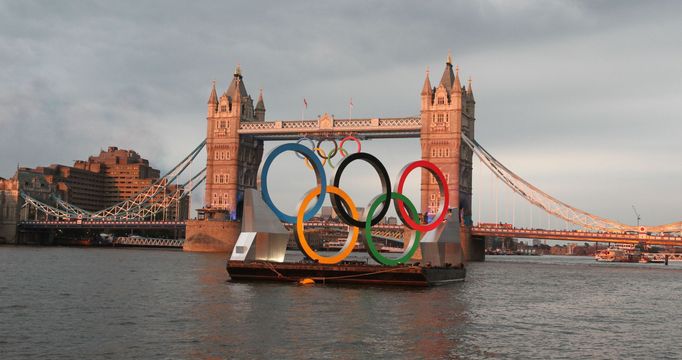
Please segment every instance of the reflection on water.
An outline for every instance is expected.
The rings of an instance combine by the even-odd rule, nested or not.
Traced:
[[[301,287],[290,284],[227,283],[223,256],[152,250],[61,248],[0,247],[0,352],[3,358],[294,358],[485,358],[490,357],[551,358],[677,357],[681,353],[676,341],[682,334],[678,313],[679,296],[682,292],[682,265],[596,264],[589,258],[553,257],[491,257],[488,262],[469,265],[467,282],[450,286],[424,289],[336,286]]]

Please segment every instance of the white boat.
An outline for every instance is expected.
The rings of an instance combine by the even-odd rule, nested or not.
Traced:
[[[636,262],[641,260],[641,254],[637,248],[633,245],[629,244],[624,244],[610,247],[606,249],[597,251],[595,255],[595,260],[599,262]]]

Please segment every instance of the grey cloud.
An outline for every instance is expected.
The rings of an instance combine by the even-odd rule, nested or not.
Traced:
[[[451,48],[464,76],[473,75],[477,106],[477,137],[504,161],[533,161],[534,153],[563,155],[571,147],[615,157],[624,149],[634,148],[655,163],[660,152],[679,154],[681,71],[677,64],[682,52],[677,40],[682,4],[678,2],[602,1],[560,1],[288,2],[93,2],[0,1],[0,152],[0,176],[10,176],[17,162],[33,166],[84,158],[111,144],[135,149],[158,167],[169,168],[204,137],[205,104],[213,78],[224,90],[236,63],[241,63],[251,95],[264,88],[268,119],[300,119],[303,96],[310,102],[307,118],[326,111],[345,118],[349,96],[355,101],[354,117],[417,115],[425,66],[430,66],[432,83],[438,82],[447,50]],[[654,208],[656,200],[674,193],[679,201],[664,203],[668,214],[682,214],[682,189],[678,184],[656,179],[655,173],[640,185],[655,184],[646,192],[630,187],[610,198],[609,204],[600,203],[599,182],[591,190],[571,191],[570,184],[545,173],[539,159],[522,174],[558,191],[561,198],[580,207],[627,218],[633,191],[640,191],[636,198]],[[375,149],[388,156],[402,143],[376,142]],[[606,183],[620,181],[607,168],[593,175]],[[661,161],[660,167],[677,169],[670,176],[680,178],[682,170]],[[390,165],[399,170],[402,158],[390,158]],[[567,172],[580,170],[579,164],[566,163]],[[552,188],[553,182],[570,188]],[[508,158],[505,151],[523,159]]]

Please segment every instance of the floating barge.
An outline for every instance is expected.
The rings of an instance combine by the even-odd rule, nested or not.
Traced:
[[[395,266],[384,266],[353,262],[343,262],[339,264],[330,265],[314,263],[285,263],[262,261],[252,261],[248,262],[229,260],[226,267],[232,281],[264,281],[299,282],[304,279],[311,279],[318,283],[325,283],[389,285],[422,287],[446,284],[463,281],[466,273],[464,267],[428,267],[411,265]]]

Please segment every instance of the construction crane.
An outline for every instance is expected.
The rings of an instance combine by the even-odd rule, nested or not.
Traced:
[[[637,221],[637,225],[639,228],[640,224],[641,217],[640,215],[637,211],[635,206],[633,204],[632,206],[633,210],[636,216]]]

